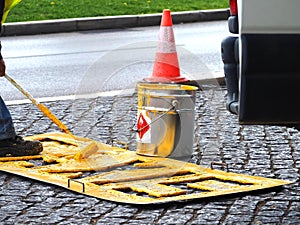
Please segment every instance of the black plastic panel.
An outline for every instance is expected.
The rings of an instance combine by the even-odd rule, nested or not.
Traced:
[[[277,124],[300,123],[300,34],[271,34],[267,35],[263,34],[241,34],[242,52],[240,87],[239,121],[242,123],[269,124]]]

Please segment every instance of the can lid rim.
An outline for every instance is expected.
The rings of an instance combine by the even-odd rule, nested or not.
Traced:
[[[164,84],[158,83],[160,84],[154,83],[140,83],[142,84],[138,84],[138,88],[141,88],[155,90],[155,89],[162,90],[179,90],[194,91],[198,90],[198,87],[190,85],[176,84]]]

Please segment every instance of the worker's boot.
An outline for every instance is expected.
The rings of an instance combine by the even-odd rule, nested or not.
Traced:
[[[14,137],[16,138],[7,139],[0,141],[0,157],[7,156],[7,155],[16,156],[21,156],[36,155],[40,153],[43,149],[43,147],[41,143],[37,141],[28,141],[19,136]]]

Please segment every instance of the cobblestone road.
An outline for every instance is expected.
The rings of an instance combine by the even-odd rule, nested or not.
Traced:
[[[126,205],[89,197],[55,186],[5,173],[0,171],[0,224],[133,224],[192,224],[196,225],[207,224],[217,225],[222,224],[300,224],[300,188],[299,184],[300,168],[300,132],[293,128],[274,126],[242,126],[238,124],[236,117],[225,110],[225,90],[216,87],[207,89],[203,92],[197,93],[196,110],[194,155],[190,161],[208,167],[212,161],[227,163],[230,171],[240,173],[296,181],[292,184],[284,187],[269,190],[187,202],[145,206]],[[104,97],[93,99],[70,100],[45,103],[76,135],[87,137],[104,142],[112,138],[128,142],[131,149],[135,147],[135,135],[131,130],[136,118],[136,96],[125,95],[116,97]],[[31,104],[9,105],[18,133],[26,136],[35,134],[60,131]]]

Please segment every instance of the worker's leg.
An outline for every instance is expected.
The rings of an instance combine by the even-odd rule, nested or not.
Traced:
[[[12,118],[8,109],[3,100],[1,96],[0,97],[0,141],[5,139],[14,138],[15,138],[16,135],[15,130],[13,124]]]

